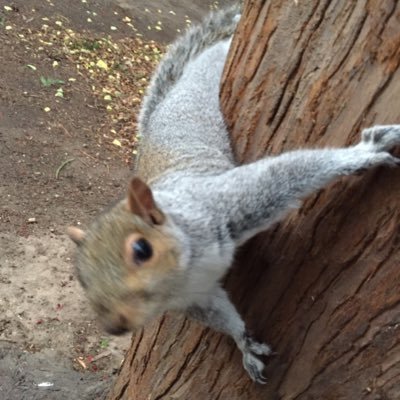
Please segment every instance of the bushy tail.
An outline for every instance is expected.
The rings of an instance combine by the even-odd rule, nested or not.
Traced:
[[[144,99],[139,118],[139,130],[141,133],[145,131],[151,115],[157,107],[160,102],[165,98],[170,90],[180,78],[187,63],[204,49],[210,47],[219,41],[230,37],[234,32],[240,16],[241,8],[239,3],[229,8],[212,13],[199,25],[194,26],[187,31],[183,36],[173,43],[159,65],[151,81]]]

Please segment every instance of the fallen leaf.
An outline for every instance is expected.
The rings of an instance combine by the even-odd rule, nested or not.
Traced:
[[[108,68],[108,67],[107,63],[100,59],[100,60],[97,61],[96,66],[102,69],[107,70]]]
[[[31,64],[27,64],[27,67],[35,71],[37,70],[36,66],[35,66]]]
[[[89,355],[86,357],[86,361],[89,363],[91,363],[93,361],[94,357],[91,355]]]
[[[51,108],[49,107],[45,107],[43,110],[46,112],[50,112],[51,110]]]
[[[121,142],[117,139],[114,139],[112,143],[112,144],[116,145],[114,146],[122,147],[122,146]]]
[[[64,96],[63,90],[62,88],[58,88],[55,94],[55,97],[59,97],[63,98]]]

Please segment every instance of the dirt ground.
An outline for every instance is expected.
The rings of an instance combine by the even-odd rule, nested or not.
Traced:
[[[200,1],[90,0],[1,0],[0,5],[0,290],[0,399],[103,399],[122,361],[124,353],[130,342],[130,337],[115,338],[106,335],[98,327],[74,274],[72,258],[74,247],[64,233],[67,225],[85,225],[107,204],[124,193],[124,185],[130,173],[131,164],[118,146],[113,146],[104,132],[107,128],[107,113],[104,107],[99,107],[92,89],[95,84],[81,78],[74,64],[61,55],[39,50],[23,38],[40,32],[45,24],[53,23],[66,25],[75,31],[111,36],[116,39],[136,34],[166,44],[189,23],[196,21],[213,5],[211,1]],[[55,96],[55,90],[39,80],[41,76],[53,75],[57,64],[56,77],[64,82],[63,89],[67,95]]]

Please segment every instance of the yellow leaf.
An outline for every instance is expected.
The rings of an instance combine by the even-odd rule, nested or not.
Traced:
[[[104,61],[100,59],[100,60],[97,61],[96,66],[102,69],[106,70],[108,69],[108,65]]]
[[[43,109],[46,113],[47,112],[51,111],[50,107],[46,107]]]
[[[4,6],[4,9],[7,11],[12,11],[13,10],[12,7],[8,6]]]
[[[108,94],[104,96],[104,100],[107,101],[111,101],[112,99],[112,97]]]
[[[117,146],[121,147],[122,145],[120,141],[118,139],[114,139],[112,143],[113,144],[116,146]]]

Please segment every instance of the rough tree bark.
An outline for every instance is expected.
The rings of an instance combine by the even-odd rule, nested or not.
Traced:
[[[305,205],[267,233],[259,236],[240,251],[237,264],[227,280],[227,285],[234,301],[259,339],[269,342],[278,353],[266,368],[270,383],[264,386],[253,384],[242,369],[240,355],[231,340],[177,316],[165,316],[132,339],[132,345],[109,399],[197,399],[283,399],[287,400],[326,399],[400,399],[400,172],[379,168],[362,176],[340,180],[306,201]],[[400,123],[400,3],[390,0],[251,1],[247,0],[225,72],[221,96],[224,113],[231,131],[237,156],[240,161],[252,160],[263,155],[305,146],[346,145],[358,140],[360,129],[376,123]]]

